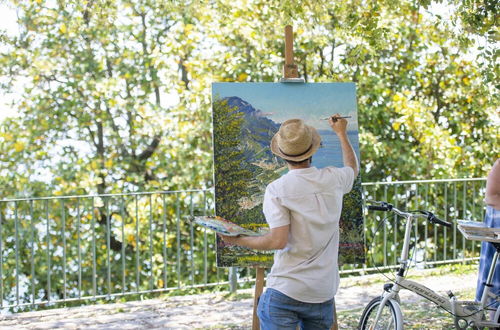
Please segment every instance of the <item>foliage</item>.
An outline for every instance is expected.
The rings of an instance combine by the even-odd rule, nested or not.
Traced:
[[[279,81],[283,62],[283,25],[288,22],[295,27],[295,55],[300,75],[308,81],[352,81],[357,82],[363,181],[374,181],[484,176],[499,153],[498,118],[498,4],[494,1],[369,0],[329,1],[226,0],[194,1],[145,0],[35,1],[11,0],[5,3],[18,11],[18,34],[0,33],[0,87],[4,93],[13,93],[13,106],[20,114],[0,123],[0,182],[2,197],[82,194],[212,187],[210,81]],[[119,224],[120,218],[102,204],[93,209],[100,235],[106,231],[106,219],[111,218]],[[5,237],[14,232],[14,222],[5,222],[12,214],[3,205],[0,209]],[[453,11],[450,18],[433,13],[432,9],[441,4]],[[113,232],[114,247],[119,250],[125,239]],[[60,216],[50,215],[54,230],[62,227]],[[140,231],[148,227],[146,210],[142,210]],[[24,263],[20,270],[24,277],[30,274],[30,265]],[[135,201],[127,201],[125,209],[133,207]],[[76,227],[72,216],[66,226]],[[136,251],[131,242],[125,242],[130,250]],[[74,253],[68,255],[68,262],[74,262]],[[106,259],[98,259],[100,268]],[[30,214],[25,204],[24,214]]]
[[[1,140],[7,145],[2,161],[2,177],[7,178],[4,196],[52,194],[101,193],[157,189],[171,190],[192,188],[192,182],[199,182],[198,189],[210,184],[209,139],[210,135],[209,114],[204,107],[192,107],[194,103],[207,104],[209,99],[200,94],[200,81],[194,71],[188,76],[185,61],[196,61],[196,56],[192,55],[196,31],[193,24],[197,19],[196,9],[182,5],[177,6],[168,1],[139,3],[126,1],[106,2],[96,1],[63,3],[23,1],[15,4],[21,15],[19,21],[20,35],[4,37],[0,59],[4,86],[18,94],[13,105],[19,112],[19,117],[3,123]],[[173,106],[166,99],[170,93],[180,98]],[[9,173],[8,169],[16,166],[20,169],[17,174]],[[38,181],[45,183],[44,189],[30,183]],[[177,63],[180,73],[169,69]],[[202,159],[205,166],[193,166]]]
[[[488,47],[478,51],[468,34],[496,27],[494,4],[470,2],[454,6],[454,21],[432,13],[432,7],[440,4],[429,1],[368,1],[364,6],[357,0],[347,2],[307,1],[300,4],[283,0],[278,7],[267,1],[239,2],[216,0],[210,2],[179,4],[168,1],[132,3],[127,1],[51,3],[40,2],[14,2],[20,13],[18,36],[2,35],[1,82],[4,90],[16,93],[13,106],[19,110],[21,116],[5,121],[0,129],[2,156],[0,177],[4,186],[4,196],[122,191],[141,189],[178,189],[211,185],[209,81],[277,81],[280,76],[283,41],[281,26],[285,21],[296,25],[296,59],[302,76],[308,81],[354,80],[358,85],[363,174],[363,181],[456,176],[483,176],[498,153],[498,135],[494,126],[498,123],[498,95],[494,77],[499,68],[474,60],[474,56],[495,60],[498,52]],[[465,18],[477,15],[484,17],[473,24]],[[452,23],[458,24],[463,30],[454,29]]]
[[[365,245],[365,238],[362,230],[364,222],[363,213],[363,207],[361,179],[359,174],[353,183],[353,187],[351,191],[343,197],[342,210],[339,229],[340,229],[339,240],[339,265],[348,264],[360,264],[365,263],[365,253],[364,249]]]
[[[20,303],[61,300],[66,298],[91,297],[114,299],[123,292],[143,292],[149,290],[171,290],[189,287],[198,283],[216,283],[224,270],[218,271],[215,266],[215,235],[191,224],[187,219],[195,214],[207,214],[213,199],[204,190],[187,193],[168,194],[164,193],[51,199],[25,200],[0,203],[0,225],[2,288],[1,293],[4,305],[16,303],[18,294]],[[107,214],[103,225],[99,225],[101,209]]]
[[[48,1],[12,1],[19,13],[19,35],[1,35],[0,73],[2,88],[15,94],[13,106],[19,111],[19,117],[9,118],[0,125],[0,182],[2,186],[2,197],[109,193],[151,190],[176,190],[192,188],[204,188],[211,185],[210,129],[209,98],[201,93],[205,85],[203,71],[187,72],[200,57],[192,45],[198,37],[195,24],[198,19],[197,6],[176,5],[171,2],[89,1],[52,2]],[[35,291],[46,298],[57,299],[63,298],[64,267],[73,272],[67,279],[68,287],[76,288],[75,265],[77,261],[77,227],[81,224],[81,250],[83,254],[82,295],[107,293],[107,252],[114,261],[125,247],[127,273],[124,290],[150,288],[148,276],[165,273],[162,266],[155,269],[149,261],[137,269],[139,280],[134,280],[133,270],[138,261],[152,259],[166,264],[169,271],[191,274],[186,269],[203,264],[203,253],[194,260],[188,250],[190,236],[203,236],[203,232],[193,231],[176,213],[175,201],[167,199],[168,211],[157,198],[170,230],[167,239],[153,234],[154,245],[147,240],[153,229],[161,230],[162,220],[155,217],[151,227],[147,199],[132,199],[110,204],[109,210],[105,202],[85,206],[86,217],[77,217],[75,201],[64,205],[49,205],[47,215],[41,206],[31,215],[25,202],[17,221],[13,215],[12,203],[1,203],[0,210],[3,226],[5,266],[11,273],[6,273],[5,286],[14,288],[14,230],[17,222],[25,229],[19,232],[19,246],[28,247],[31,234],[37,243],[34,254],[29,248],[21,248],[19,269],[23,287],[28,286],[23,277],[31,277],[30,256],[37,260]],[[178,256],[168,253],[169,261],[164,260],[162,242],[184,250]],[[183,215],[201,211],[204,207],[191,209],[181,196],[179,210]],[[177,276],[171,276],[167,284],[160,275],[154,287],[171,285]],[[114,276],[122,273],[120,263],[112,263],[110,271]],[[112,227],[124,225],[126,236],[118,230],[110,231],[107,243],[108,222]],[[49,222],[50,240],[37,226]],[[52,271],[53,291],[48,293],[48,270]],[[53,250],[53,260],[44,258],[44,248]],[[115,292],[122,281],[113,278],[111,292]],[[183,266],[177,270],[173,260],[183,257]],[[92,252],[92,233],[96,233],[96,253]],[[93,267],[97,275],[96,292],[93,291]],[[68,244],[65,257],[59,254],[63,249],[65,238]],[[9,288],[4,295],[11,302],[13,293]],[[169,95],[178,98],[177,102],[168,101]],[[29,222],[34,222],[35,230],[29,230]],[[29,302],[31,292],[25,292],[25,299]],[[179,240],[174,233],[176,226],[180,234]]]

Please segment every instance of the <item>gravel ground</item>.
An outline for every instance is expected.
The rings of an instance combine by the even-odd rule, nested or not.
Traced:
[[[138,301],[67,308],[63,308],[6,315],[0,317],[0,329],[154,329],[249,329],[251,325],[253,306],[252,289],[238,290],[237,296],[224,293],[217,293],[183,296],[176,296]],[[337,311],[347,311],[361,308],[373,298],[381,293],[383,283],[386,279],[380,274],[342,279],[340,288],[336,298]],[[430,270],[412,272],[419,282],[443,294],[447,289],[457,292],[474,288],[476,283],[476,275],[473,271],[462,274],[455,273],[448,275],[432,275]],[[405,302],[415,302],[421,299],[413,294],[402,291],[401,300]]]

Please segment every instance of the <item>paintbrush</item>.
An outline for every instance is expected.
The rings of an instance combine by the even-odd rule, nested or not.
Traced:
[[[325,120],[329,120],[330,118],[339,119],[344,119],[351,118],[351,116],[330,116],[332,117],[324,118],[322,119]]]

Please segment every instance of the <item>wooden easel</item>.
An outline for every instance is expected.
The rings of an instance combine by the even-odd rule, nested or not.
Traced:
[[[293,48],[293,30],[292,26],[288,25],[285,28],[285,63],[283,69],[283,77],[280,82],[287,83],[303,83],[306,81],[302,78],[299,78],[298,73],[298,66],[294,63]],[[263,292],[264,282],[264,273],[265,269],[261,267],[256,267],[256,280],[255,287],[254,302],[252,326],[252,330],[260,330],[260,323],[257,314],[257,307],[259,298]],[[330,330],[338,330],[338,326],[336,314],[335,302],[334,301],[333,310],[334,322]]]

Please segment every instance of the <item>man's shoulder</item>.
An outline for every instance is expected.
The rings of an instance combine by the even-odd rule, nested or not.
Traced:
[[[274,190],[283,184],[283,183],[285,179],[284,179],[286,175],[284,175],[274,180],[267,185],[266,190]]]
[[[348,166],[340,167],[330,166],[328,166],[321,169],[319,170],[331,173],[341,173],[352,172],[352,174],[354,174],[354,170],[353,168]]]

